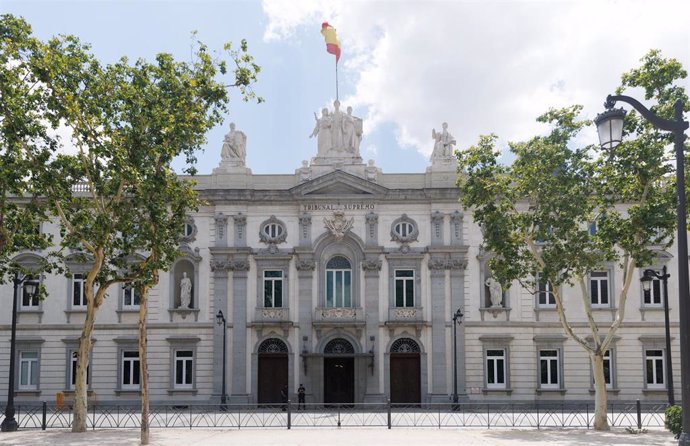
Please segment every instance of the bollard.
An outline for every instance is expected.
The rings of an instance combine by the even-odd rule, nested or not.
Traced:
[[[287,429],[290,430],[291,428],[291,400],[288,399],[287,402]]]
[[[340,410],[340,405],[338,405],[337,408],[338,412],[338,416],[337,427],[339,428],[341,427]]]
[[[45,431],[47,427],[47,403],[48,402],[44,401],[42,403],[42,430],[44,430]]]
[[[537,401],[535,405],[537,420],[537,428],[539,431],[540,427],[539,410],[539,404]]]
[[[390,431],[391,428],[391,400],[389,399],[387,399],[387,426]]]
[[[642,422],[641,407],[641,403],[639,399],[636,400],[637,420],[637,427],[638,429],[642,429]]]

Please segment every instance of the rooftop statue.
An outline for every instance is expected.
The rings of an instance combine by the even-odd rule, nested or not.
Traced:
[[[445,121],[442,125],[442,130],[439,132],[432,128],[432,137],[434,140],[434,148],[432,154],[432,160],[453,157],[453,147],[456,143],[456,141],[452,135],[447,130],[448,125]]]
[[[309,137],[317,137],[317,157],[359,157],[359,148],[361,141],[363,130],[363,122],[361,118],[352,115],[352,107],[347,107],[347,113],[340,112],[340,103],[337,99],[334,103],[334,109],[331,113],[327,108],[323,109],[320,119],[316,113],[314,115],[316,121],[314,130]]]
[[[221,153],[221,163],[229,161],[234,165],[241,167],[245,165],[246,153],[246,136],[242,131],[236,130],[235,123],[230,123],[229,127],[230,131],[225,136]]]

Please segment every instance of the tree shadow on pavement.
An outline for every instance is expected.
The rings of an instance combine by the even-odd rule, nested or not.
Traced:
[[[487,439],[494,439],[497,444],[531,444],[548,443],[549,445],[576,446],[605,445],[631,445],[664,446],[675,445],[677,442],[670,433],[662,430],[650,430],[646,433],[632,434],[621,428],[613,428],[607,432],[601,432],[592,430],[547,428],[538,430],[532,429],[494,430],[486,430],[482,436]]]

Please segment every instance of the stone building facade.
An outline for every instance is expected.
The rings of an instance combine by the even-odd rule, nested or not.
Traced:
[[[482,236],[470,213],[460,207],[452,148],[440,146],[455,143],[445,128],[425,173],[387,174],[359,157],[360,123],[354,118],[354,133],[342,123],[343,134],[319,138],[317,156],[288,175],[252,175],[243,159],[245,135],[228,135],[221,165],[210,175],[197,176],[197,189],[207,204],[189,217],[180,240],[180,257],[151,292],[149,315],[150,394],[153,402],[217,402],[221,394],[224,335],[227,347],[227,392],[230,403],[278,403],[283,385],[294,400],[297,387],[304,383],[310,403],[392,402],[418,404],[449,401],[454,388],[454,343],[457,339],[457,386],[460,400],[523,401],[548,400],[590,401],[594,390],[587,354],[564,335],[547,288],[535,293],[514,282],[499,295],[487,285],[489,254],[480,249]],[[51,275],[41,278],[50,294],[43,302],[24,298],[20,288],[17,340],[17,401],[51,401],[59,391],[69,395],[73,388],[74,354],[85,314],[80,285],[86,265],[71,263],[72,277]],[[663,304],[659,283],[654,283],[651,294],[644,295],[637,280],[630,289],[625,322],[609,352],[608,375],[611,400],[665,400],[666,391]],[[91,398],[104,403],[138,399],[137,296],[130,288],[113,288],[98,315],[88,379]],[[621,273],[616,265],[604,265],[589,278],[596,320],[611,322]],[[8,373],[12,286],[0,286],[3,310],[0,314],[0,401],[6,398]],[[577,290],[564,290],[570,318],[579,334],[588,330]],[[670,290],[671,321],[678,321],[674,256],[659,250],[657,267],[667,264],[671,275]],[[678,359],[678,325],[671,323],[673,356]],[[454,338],[452,315],[459,309],[465,314]],[[186,275],[192,287],[186,297],[180,285]],[[219,309],[226,318],[225,330],[215,322]],[[59,236],[58,226],[46,224],[43,229]],[[321,132],[336,128],[322,121]],[[679,362],[676,358],[674,373],[679,383]],[[21,253],[28,258],[41,253]]]

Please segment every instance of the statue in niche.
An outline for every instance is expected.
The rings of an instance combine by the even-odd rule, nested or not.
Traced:
[[[322,108],[322,117],[320,118],[314,113],[316,124],[312,134],[308,137],[317,137],[317,150],[319,155],[323,155],[331,148],[332,144],[331,134],[332,120],[327,108]]]
[[[235,123],[230,123],[229,127],[230,131],[225,136],[221,153],[222,161],[235,161],[239,163],[239,165],[244,166],[246,155],[246,136],[242,131],[236,130]]]
[[[448,124],[443,121],[442,127],[442,131],[438,132],[434,129],[432,129],[432,137],[434,140],[434,147],[431,159],[448,158],[453,156],[453,147],[456,143],[456,141],[452,135],[447,131]]]
[[[191,299],[192,283],[190,278],[187,277],[187,273],[183,271],[183,277],[180,282],[180,304],[179,309],[190,309]]]
[[[497,280],[492,277],[488,277],[485,281],[485,284],[488,288],[489,294],[489,298],[492,308],[501,307],[503,299],[503,292],[501,284]]]

